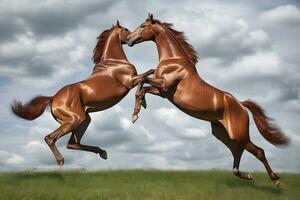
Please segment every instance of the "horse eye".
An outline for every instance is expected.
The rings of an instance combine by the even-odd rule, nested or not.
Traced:
[[[126,27],[125,30],[125,31],[129,31]]]
[[[144,28],[145,28],[145,25],[142,25],[139,27]]]

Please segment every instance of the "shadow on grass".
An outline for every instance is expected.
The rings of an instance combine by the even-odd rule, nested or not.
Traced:
[[[275,194],[282,194],[282,190],[274,185],[275,186],[260,185],[256,185],[255,180],[250,181],[238,179],[237,180],[231,179],[223,179],[225,180],[221,180],[229,187],[234,188],[247,188],[259,190],[263,192],[265,192]]]

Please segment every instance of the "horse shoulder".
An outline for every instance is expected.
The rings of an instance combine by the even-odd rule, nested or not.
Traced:
[[[133,64],[127,63],[129,64],[121,64],[119,67],[115,68],[114,75],[114,77],[119,83],[121,85],[127,89],[130,90],[132,87],[132,77],[138,74]]]
[[[167,63],[159,64],[155,73],[155,77],[158,78],[163,78],[166,82],[166,87],[170,87],[171,86],[175,83],[179,81],[184,79],[188,76],[189,72],[182,64],[174,62],[169,62],[171,63]]]

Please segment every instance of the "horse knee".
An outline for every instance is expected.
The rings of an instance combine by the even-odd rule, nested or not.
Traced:
[[[50,146],[53,146],[55,143],[55,139],[50,137],[49,135],[48,135],[44,137],[44,141]]]

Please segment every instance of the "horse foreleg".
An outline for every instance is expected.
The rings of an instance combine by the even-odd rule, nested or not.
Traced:
[[[156,95],[164,98],[164,97],[161,93],[159,89],[152,86],[142,87],[143,85],[143,83],[140,83],[138,86],[135,96],[136,99],[135,104],[134,112],[132,116],[132,122],[134,123],[138,118],[138,114],[140,111],[142,105],[145,109],[146,107],[145,94],[148,93]]]
[[[132,80],[132,87],[134,87],[141,82],[143,82],[147,77],[148,76],[154,73],[156,71],[153,69],[151,69],[146,72],[132,77],[131,82]]]
[[[134,111],[132,115],[132,123],[136,123],[135,122],[138,118],[138,113],[140,112],[141,106],[141,105],[145,104],[144,108],[146,108],[146,103],[144,93],[143,82],[139,82],[136,92],[135,97],[135,104]],[[144,100],[144,103],[143,102]]]
[[[147,77],[145,81],[147,83],[154,87],[164,91],[165,89],[166,91],[166,83],[165,79],[161,78],[149,78]]]
[[[150,93],[163,97],[160,91],[160,89],[164,89],[165,87],[165,81],[164,79],[150,78],[147,77],[144,81],[148,83],[153,86],[144,87],[144,88],[142,87],[144,83],[145,82],[140,82],[137,89],[135,96],[136,100],[135,101],[135,105],[134,112],[132,116],[132,123],[136,123],[135,122],[138,118],[138,113],[140,112],[141,106],[142,105],[146,108],[145,92],[146,93]]]

